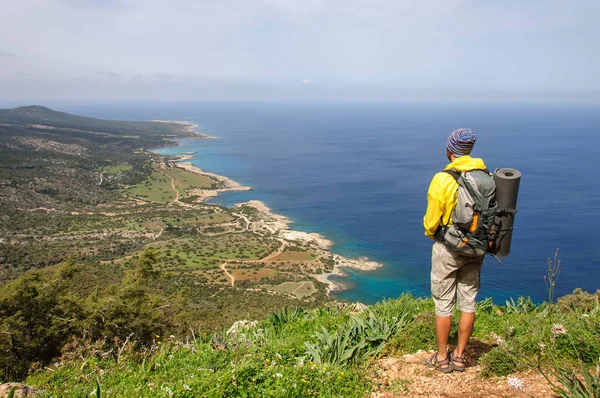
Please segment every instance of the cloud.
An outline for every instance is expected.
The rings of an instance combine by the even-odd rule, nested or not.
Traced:
[[[70,7],[86,9],[87,8],[124,8],[124,3],[119,0],[60,0],[64,3],[70,6]]]
[[[371,98],[379,91],[384,98],[391,89],[407,92],[411,90],[600,90],[600,54],[594,50],[600,31],[600,0],[573,0],[566,6],[564,0],[498,1],[448,0],[32,0],[5,1],[2,8],[4,18],[0,28],[0,76],[11,82],[12,92],[0,88],[0,97],[20,94],[34,86],[19,87],[19,72],[32,74],[38,80],[58,85],[76,81],[132,83],[130,89],[143,91],[140,85],[156,83],[188,95],[185,83],[215,82],[227,88],[226,92],[262,95],[261,89],[266,83],[288,88],[290,94],[329,89],[336,92],[368,93]],[[310,90],[298,90],[299,78],[302,85],[314,85]]]
[[[98,76],[105,77],[109,77],[113,78],[120,77],[120,74],[115,72],[105,71],[97,71],[96,74]]]

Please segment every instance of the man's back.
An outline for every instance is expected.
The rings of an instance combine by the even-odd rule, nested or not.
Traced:
[[[450,225],[452,221],[452,212],[457,202],[457,193],[458,185],[455,179],[449,173],[439,172],[432,179],[427,195],[428,205],[424,220],[425,235],[433,239],[439,225]],[[473,158],[468,155],[464,155],[455,159],[455,160],[446,166],[444,170],[455,169],[462,172],[478,169],[486,169],[485,163],[479,158]]]

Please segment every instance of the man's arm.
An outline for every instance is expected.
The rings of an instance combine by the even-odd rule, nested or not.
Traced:
[[[427,202],[428,200],[427,210],[423,220],[425,231],[425,235],[431,239],[434,239],[434,235],[441,223],[441,219],[443,215],[445,206],[445,199],[443,193],[442,184],[437,174],[432,180],[427,195]]]

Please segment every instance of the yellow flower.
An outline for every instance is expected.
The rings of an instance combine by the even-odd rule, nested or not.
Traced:
[[[162,343],[159,341],[156,343],[159,345]]]

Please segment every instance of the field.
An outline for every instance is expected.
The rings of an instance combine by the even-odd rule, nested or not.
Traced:
[[[299,282],[284,282],[274,286],[268,285],[263,286],[271,291],[275,291],[288,294],[293,295],[299,298],[304,298],[312,295],[317,292],[317,290],[314,285],[312,281],[303,281]]]
[[[133,167],[131,165],[125,164],[119,164],[117,165],[105,166],[102,171],[110,175],[115,175],[120,173],[123,172],[131,171]]]
[[[267,278],[275,276],[279,273],[275,270],[270,268],[257,268],[255,269],[231,269],[230,272],[236,281],[241,280],[247,280]]]
[[[187,269],[214,268],[225,260],[258,260],[269,254],[273,249],[267,241],[250,233],[234,233],[220,236],[218,241],[207,237],[185,238],[168,240],[156,243],[155,246],[162,261],[160,265],[166,269]]]
[[[178,190],[181,196],[185,196],[190,189],[197,188],[202,188],[207,189],[211,188],[217,182],[209,177],[200,175],[178,168],[170,168],[168,169],[163,169],[162,172],[173,179],[175,188]]]
[[[155,202],[166,203],[175,200],[175,194],[173,190],[170,178],[160,171],[157,170],[152,172],[149,178],[144,182],[128,188],[126,190],[127,195],[131,197],[139,198]]]
[[[293,251],[284,251],[277,256],[270,260],[275,261],[311,261],[317,258],[315,255],[309,252]]]

